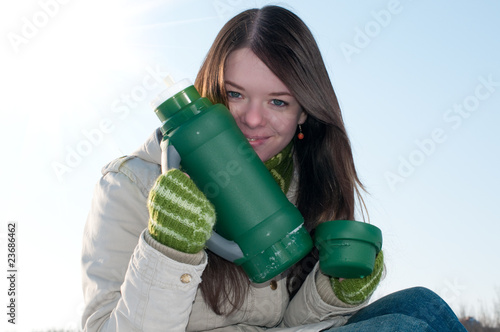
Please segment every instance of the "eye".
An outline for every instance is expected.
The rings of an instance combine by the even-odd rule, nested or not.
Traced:
[[[227,94],[229,98],[241,98],[241,94],[237,92],[233,91],[228,91]]]
[[[272,104],[275,106],[279,107],[283,107],[288,105],[288,103],[282,100],[276,99],[272,99],[271,101],[271,105]]]

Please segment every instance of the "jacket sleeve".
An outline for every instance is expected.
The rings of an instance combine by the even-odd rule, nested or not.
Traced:
[[[194,298],[201,279],[201,275],[206,265],[206,256],[200,265],[183,264],[170,258],[148,244],[145,238],[147,223],[149,217],[146,204],[148,185],[141,184],[125,169],[118,172],[112,171],[106,172],[96,187],[92,204],[85,228],[82,251],[83,286],[85,305],[82,321],[85,331],[185,331]],[[122,168],[123,161],[117,167]]]
[[[346,304],[337,299],[328,281],[328,277],[322,274],[319,270],[319,263],[316,263],[313,271],[309,274],[299,290],[292,299],[285,313],[284,320],[284,325],[291,327],[327,321],[332,321],[333,326],[340,326],[345,324],[350,316],[368,304],[368,299],[364,302],[358,305],[352,305]],[[324,301],[328,298],[328,303]]]

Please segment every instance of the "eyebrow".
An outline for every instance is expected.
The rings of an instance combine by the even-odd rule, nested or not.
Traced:
[[[286,91],[282,91],[284,92],[273,92],[268,95],[273,96],[278,96],[287,95],[292,97],[294,96],[290,93]],[[233,82],[227,80],[226,79],[225,84],[233,85],[232,86],[240,90],[245,91],[245,89],[237,84]]]

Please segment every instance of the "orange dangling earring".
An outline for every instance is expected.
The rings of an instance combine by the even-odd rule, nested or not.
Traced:
[[[301,140],[304,138],[304,134],[302,133],[302,129],[300,124],[298,125],[299,127],[299,132],[297,136],[298,139]]]

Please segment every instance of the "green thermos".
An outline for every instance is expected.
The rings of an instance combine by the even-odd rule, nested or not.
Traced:
[[[202,97],[189,80],[182,80],[169,87],[152,102],[152,107],[162,123],[163,143],[168,154],[162,164],[163,169],[177,167],[179,162],[184,170],[216,208],[217,219],[213,234],[206,246],[220,256],[241,266],[253,282],[261,283],[269,280],[292,266],[309,253],[313,246],[312,240],[304,225],[303,217],[298,210],[286,197],[237,125],[229,110],[222,104],[213,104],[206,98]]]

